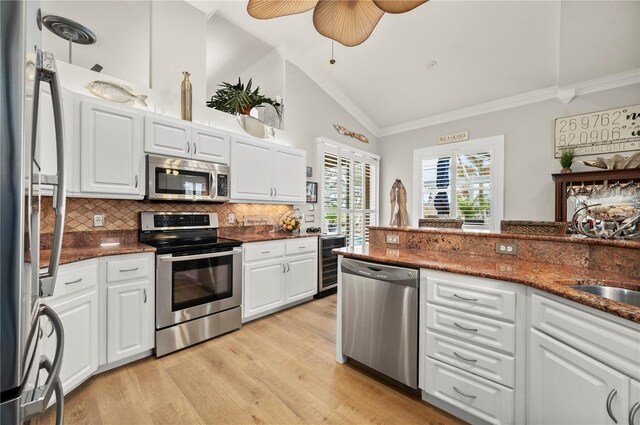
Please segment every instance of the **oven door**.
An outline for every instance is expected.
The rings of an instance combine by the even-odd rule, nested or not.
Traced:
[[[156,328],[160,329],[189,320],[229,309],[241,305],[242,273],[241,267],[242,251],[241,247],[228,250],[184,255],[176,254],[157,255],[156,299]]]
[[[214,180],[215,170],[205,164],[192,161],[168,158],[153,157],[149,156],[147,168],[147,198],[153,200],[212,201],[216,194],[215,187],[216,183]]]

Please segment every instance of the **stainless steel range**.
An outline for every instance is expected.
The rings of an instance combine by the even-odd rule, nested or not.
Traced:
[[[241,242],[217,237],[218,218],[216,213],[194,213],[142,212],[140,241],[157,248],[156,263],[156,356],[161,356],[241,327],[242,255]]]

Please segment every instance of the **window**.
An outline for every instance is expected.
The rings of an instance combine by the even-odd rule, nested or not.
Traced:
[[[356,246],[366,244],[369,236],[367,226],[377,225],[378,201],[378,156],[321,138],[318,145],[318,152],[320,160],[320,192],[322,223],[323,232],[333,234],[345,234],[348,246]]]
[[[416,223],[419,218],[459,218],[464,220],[463,229],[483,231],[497,231],[502,217],[503,177],[503,136],[489,138],[449,145],[441,145],[414,151],[414,178],[416,190],[414,205],[414,215]]]

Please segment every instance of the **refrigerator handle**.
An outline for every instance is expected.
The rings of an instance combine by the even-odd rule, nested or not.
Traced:
[[[51,307],[44,304],[40,306],[40,315],[47,317],[50,321],[56,334],[56,346],[54,358],[52,365],[46,356],[42,356],[40,362],[40,368],[44,368],[49,373],[45,384],[30,391],[25,395],[24,400],[29,400],[22,405],[24,420],[27,421],[32,418],[41,415],[46,409],[52,395],[55,390],[56,396],[57,409],[62,413],[64,400],[61,388],[56,388],[60,385],[60,373],[64,349],[64,334],[63,325],[59,317]],[[56,417],[58,420],[58,413]]]
[[[64,227],[66,200],[66,185],[64,161],[64,128],[62,100],[58,76],[56,69],[54,54],[47,52],[38,49],[36,63],[36,80],[34,98],[34,105],[32,143],[35,152],[36,131],[39,97],[39,83],[44,82],[50,84],[53,109],[57,159],[57,174],[40,176],[41,184],[54,186],[54,201],[55,221],[54,234],[52,243],[50,260],[47,272],[40,276],[40,296],[45,297],[53,295],[62,246]]]

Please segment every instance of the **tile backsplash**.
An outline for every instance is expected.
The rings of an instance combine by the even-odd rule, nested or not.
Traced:
[[[140,230],[140,212],[147,211],[194,212],[213,212],[218,213],[221,227],[234,225],[227,224],[227,214],[233,213],[236,218],[237,226],[242,224],[246,216],[267,216],[275,220],[294,207],[288,205],[238,204],[232,203],[218,204],[196,203],[168,203],[132,200],[97,199],[92,198],[67,198],[65,226],[65,232],[129,230]],[[52,233],[54,229],[54,216],[51,197],[42,197],[41,233]],[[93,214],[104,214],[105,225],[101,227],[93,227]]]

